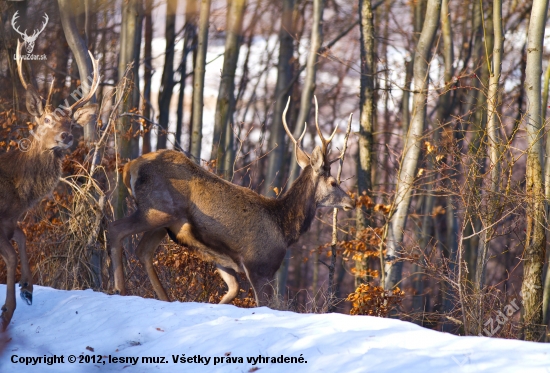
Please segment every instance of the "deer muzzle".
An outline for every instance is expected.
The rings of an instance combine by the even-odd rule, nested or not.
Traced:
[[[65,149],[70,147],[73,143],[73,135],[69,133],[65,132],[62,132],[57,140],[58,145],[63,148]]]

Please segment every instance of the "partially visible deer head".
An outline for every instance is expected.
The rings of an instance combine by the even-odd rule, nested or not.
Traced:
[[[91,99],[99,84],[98,63],[90,53],[94,70],[93,82],[87,95],[71,106],[59,111],[52,111],[51,98],[51,87],[45,105],[36,88],[26,82],[22,73],[21,45],[18,40],[16,55],[18,74],[26,92],[26,105],[37,126],[27,149],[14,149],[0,155],[0,255],[6,263],[7,273],[6,302],[0,309],[0,331],[7,329],[16,308],[15,285],[15,276],[17,265],[16,251],[9,240],[16,240],[21,260],[20,296],[28,305],[32,305],[33,279],[26,251],[26,241],[24,232],[19,228],[17,223],[21,216],[46,196],[52,193],[59,181],[62,171],[63,149],[70,147],[73,141],[72,128],[74,124],[83,125],[95,117],[97,105],[83,106]]]
[[[74,125],[82,126],[90,121],[97,111],[97,104],[84,105],[90,101],[98,87],[99,83],[98,63],[89,51],[93,67],[93,80],[88,93],[68,108],[61,110],[54,111],[51,104],[51,87],[44,106],[42,98],[38,93],[35,87],[25,81],[22,70],[22,60],[20,54],[21,45],[18,40],[17,52],[16,55],[18,72],[21,82],[26,90],[26,106],[29,113],[34,117],[37,128],[31,132],[35,139],[35,142],[39,143],[42,149],[61,150],[69,148],[73,142],[72,129]]]
[[[34,48],[37,37],[42,33],[46,26],[49,20],[49,16],[45,13],[43,17],[46,20],[42,24],[41,30],[35,29],[32,35],[27,35],[27,30],[20,32],[18,25],[16,28],[16,21],[18,17],[18,11],[16,11],[12,18],[12,27],[15,31],[21,35],[26,44],[26,50],[28,54],[32,53]]]
[[[322,143],[322,147],[316,146],[310,156],[299,146],[306,132],[307,124],[304,125],[304,130],[298,140],[295,139],[288,127],[286,120],[286,115],[290,101],[290,96],[283,114],[283,125],[289,137],[294,144],[296,161],[302,170],[310,164],[317,178],[315,201],[319,207],[335,207],[342,208],[347,211],[354,207],[354,202],[340,186],[336,179],[331,174],[331,164],[340,159],[339,157],[330,161],[328,157],[329,152],[328,148],[336,133],[337,126],[331,135],[328,139],[324,137],[319,127],[318,118],[318,105],[316,97],[314,97],[315,105],[315,122],[318,135]],[[351,121],[351,115],[349,120]]]

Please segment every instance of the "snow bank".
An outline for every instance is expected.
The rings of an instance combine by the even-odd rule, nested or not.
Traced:
[[[336,314],[315,315],[276,311],[267,308],[241,309],[233,306],[191,303],[170,303],[130,296],[112,296],[91,291],[62,291],[36,285],[32,307],[20,301],[7,333],[0,338],[9,340],[0,355],[0,372],[94,372],[98,371],[145,372],[252,372],[259,367],[259,372],[489,372],[550,372],[550,344],[546,344],[478,337],[460,337],[428,330],[407,322],[392,319]],[[0,285],[0,299],[4,297],[6,285]],[[73,355],[77,362],[69,362]]]

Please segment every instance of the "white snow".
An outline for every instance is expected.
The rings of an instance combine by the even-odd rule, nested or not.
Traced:
[[[137,372],[249,372],[251,368],[258,367],[260,372],[537,372],[550,372],[550,344],[536,343],[480,337],[460,337],[425,329],[411,323],[392,319],[336,314],[300,314],[272,310],[267,308],[242,309],[230,305],[166,302],[132,296],[113,296],[91,291],[63,291],[45,287],[35,286],[33,306],[28,306],[20,301],[7,332],[0,339],[10,339],[0,353],[0,372],[94,372],[98,371]],[[307,363],[248,363],[247,357],[303,357]],[[28,365],[23,364],[27,357],[49,357],[63,355],[64,363]],[[198,356],[210,358],[209,363],[174,363],[172,355],[186,358]],[[78,363],[79,355],[102,356],[102,363]],[[166,363],[142,363],[142,357],[165,357]],[[137,357],[137,364],[114,363],[114,358]],[[227,363],[225,354],[234,359],[242,356],[243,362]],[[69,354],[77,357],[77,363],[68,363]],[[6,286],[0,284],[0,297],[4,297]],[[215,356],[219,362],[214,365]]]

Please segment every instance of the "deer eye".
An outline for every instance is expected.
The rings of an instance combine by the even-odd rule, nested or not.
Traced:
[[[46,124],[49,124],[50,122],[50,118],[46,117],[44,120],[45,125]]]
[[[337,182],[335,180],[331,180],[330,183],[331,186],[333,187],[337,187]]]

